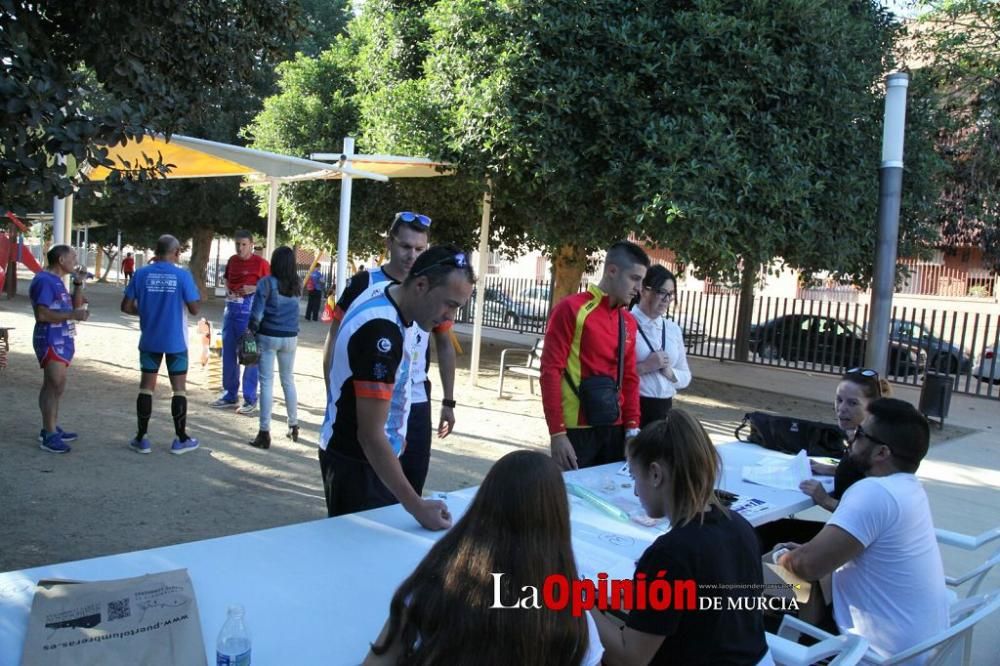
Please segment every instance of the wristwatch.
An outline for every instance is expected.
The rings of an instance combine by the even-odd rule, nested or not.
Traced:
[[[440,400],[443,407],[451,408],[455,408],[457,403],[454,399],[445,399]]]

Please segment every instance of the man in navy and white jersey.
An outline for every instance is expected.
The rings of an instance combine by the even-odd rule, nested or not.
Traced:
[[[407,424],[412,387],[411,372],[414,358],[415,326],[430,329],[453,319],[456,312],[470,297],[475,277],[464,253],[452,245],[435,247],[421,254],[402,283],[389,285],[384,292],[348,309],[340,323],[333,350],[331,367],[327,377],[328,392],[326,413],[320,435],[319,458],[329,516],[335,516],[399,502],[426,529],[446,529],[452,522],[444,502],[422,499],[405,476],[398,458],[406,450]]]
[[[407,439],[408,445],[400,460],[404,473],[417,493],[422,493],[429,466],[432,432],[430,401],[430,382],[427,376],[430,363],[428,350],[429,340],[433,336],[443,391],[443,395],[437,436],[444,439],[452,430],[455,423],[454,383],[456,356],[450,334],[452,321],[443,321],[429,333],[424,330],[415,331],[416,347],[411,372],[412,394]],[[431,220],[427,216],[410,212],[401,212],[396,214],[387,237],[388,263],[377,268],[360,272],[351,278],[337,303],[324,350],[324,377],[329,378],[333,346],[342,321],[350,308],[382,293],[388,284],[399,283],[409,272],[416,258],[427,249]]]

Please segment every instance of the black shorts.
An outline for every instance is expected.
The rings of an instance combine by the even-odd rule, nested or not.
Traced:
[[[398,501],[389,489],[385,486],[369,463],[328,450],[319,449],[319,459],[328,512],[328,516],[332,517],[394,504]]]
[[[624,426],[620,425],[596,426],[586,428],[567,429],[567,435],[575,451],[579,468],[595,466],[613,462],[619,462],[624,460]]]

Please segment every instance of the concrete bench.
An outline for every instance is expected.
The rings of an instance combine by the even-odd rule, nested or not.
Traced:
[[[529,377],[529,391],[534,395],[534,383],[540,376],[541,357],[543,349],[544,339],[538,338],[530,349],[524,348],[509,348],[501,350],[500,363],[500,374],[498,396],[502,398],[504,379],[507,374]],[[507,362],[508,354],[517,357],[525,357],[522,362]]]

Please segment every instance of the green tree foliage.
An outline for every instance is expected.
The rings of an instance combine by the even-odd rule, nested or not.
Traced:
[[[355,152],[366,154],[392,154],[436,157],[440,152],[440,118],[427,96],[421,73],[427,32],[422,12],[428,3],[402,3],[385,0],[373,0],[364,4],[364,12],[350,23],[348,33],[316,57],[301,56],[278,67],[280,92],[265,101],[263,110],[246,129],[245,134],[252,139],[254,148],[304,155],[313,152],[337,152],[345,136],[356,136]],[[432,217],[434,242],[456,242],[468,247],[475,239],[482,178],[451,177],[424,179],[400,179],[385,183],[357,179],[353,181],[350,246],[354,254],[376,253],[384,248],[384,235],[395,211],[416,210]],[[315,181],[283,185],[279,197],[280,218],[295,240],[321,248],[333,248],[339,228],[340,181]]]
[[[76,166],[99,163],[107,157],[102,145],[112,145],[144,133],[149,127],[168,134],[183,128],[192,110],[202,108],[217,89],[233,89],[248,81],[260,62],[279,52],[298,34],[297,12],[292,0],[137,0],[129,3],[39,2],[24,0],[0,0],[0,173],[0,202],[18,211],[40,196],[66,195],[74,189],[70,177]],[[106,95],[111,102],[96,112],[84,112],[85,101],[94,94]],[[55,155],[67,155],[68,166],[55,162]]]
[[[497,201],[528,225],[536,239],[551,250],[569,244],[588,252],[630,233],[671,248],[706,275],[736,278],[744,266],[754,271],[778,257],[803,271],[829,270],[863,280],[870,276],[876,234],[877,174],[881,135],[881,78],[893,65],[890,54],[896,28],[877,2],[817,3],[810,0],[689,0],[685,2],[602,0],[441,0],[431,12],[431,47],[427,67],[430,89],[446,115],[448,155],[469,171],[493,174]],[[929,234],[923,216],[928,197],[920,195],[909,200],[902,235],[904,246],[921,242]]]
[[[939,212],[945,242],[954,246],[977,245],[983,249],[985,260],[1000,271],[1000,172],[1000,3],[995,0],[948,0],[917,3],[923,11],[913,28],[916,73],[935,94],[936,109],[945,119],[939,126],[938,151],[949,167],[944,183]]]
[[[75,213],[78,219],[103,223],[106,227],[92,232],[91,238],[111,243],[121,229],[126,243],[148,248],[161,233],[171,233],[185,242],[192,240],[191,270],[200,276],[208,261],[215,234],[231,235],[236,229],[248,229],[261,237],[266,227],[252,192],[240,189],[240,178],[213,178],[173,181],[156,179],[133,183],[126,187],[121,183],[99,184],[83,187],[76,198]],[[336,33],[342,30],[347,18],[347,1],[302,0],[303,10],[299,15],[297,5],[271,2],[265,14],[275,20],[285,16],[285,28],[272,27],[258,35],[268,49],[251,48],[252,59],[240,68],[213,75],[216,83],[199,89],[198,101],[187,109],[178,128],[193,136],[228,143],[241,144],[239,132],[261,109],[264,98],[275,90],[274,60],[296,51],[317,49],[319,44],[328,44]],[[79,101],[81,116],[103,117],[122,105],[102,84],[94,69],[83,69],[81,75],[92,93]],[[221,31],[215,40],[201,43],[180,39],[189,48],[214,49],[213,43],[220,40],[228,44],[236,37]],[[230,12],[251,13],[257,11],[255,2],[224,3]],[[211,22],[201,14],[214,7],[215,3],[186,3],[198,20]],[[245,16],[239,20],[229,21],[233,30],[249,22],[252,17]],[[203,33],[207,24],[200,23],[196,34]],[[189,85],[188,78],[182,76],[181,88]],[[151,129],[162,130],[163,126],[150,122]],[[103,195],[99,200],[93,196],[94,190]],[[49,204],[43,200],[38,207],[47,208]],[[304,32],[300,31],[299,17],[304,25]],[[223,55],[230,46],[222,46]]]

